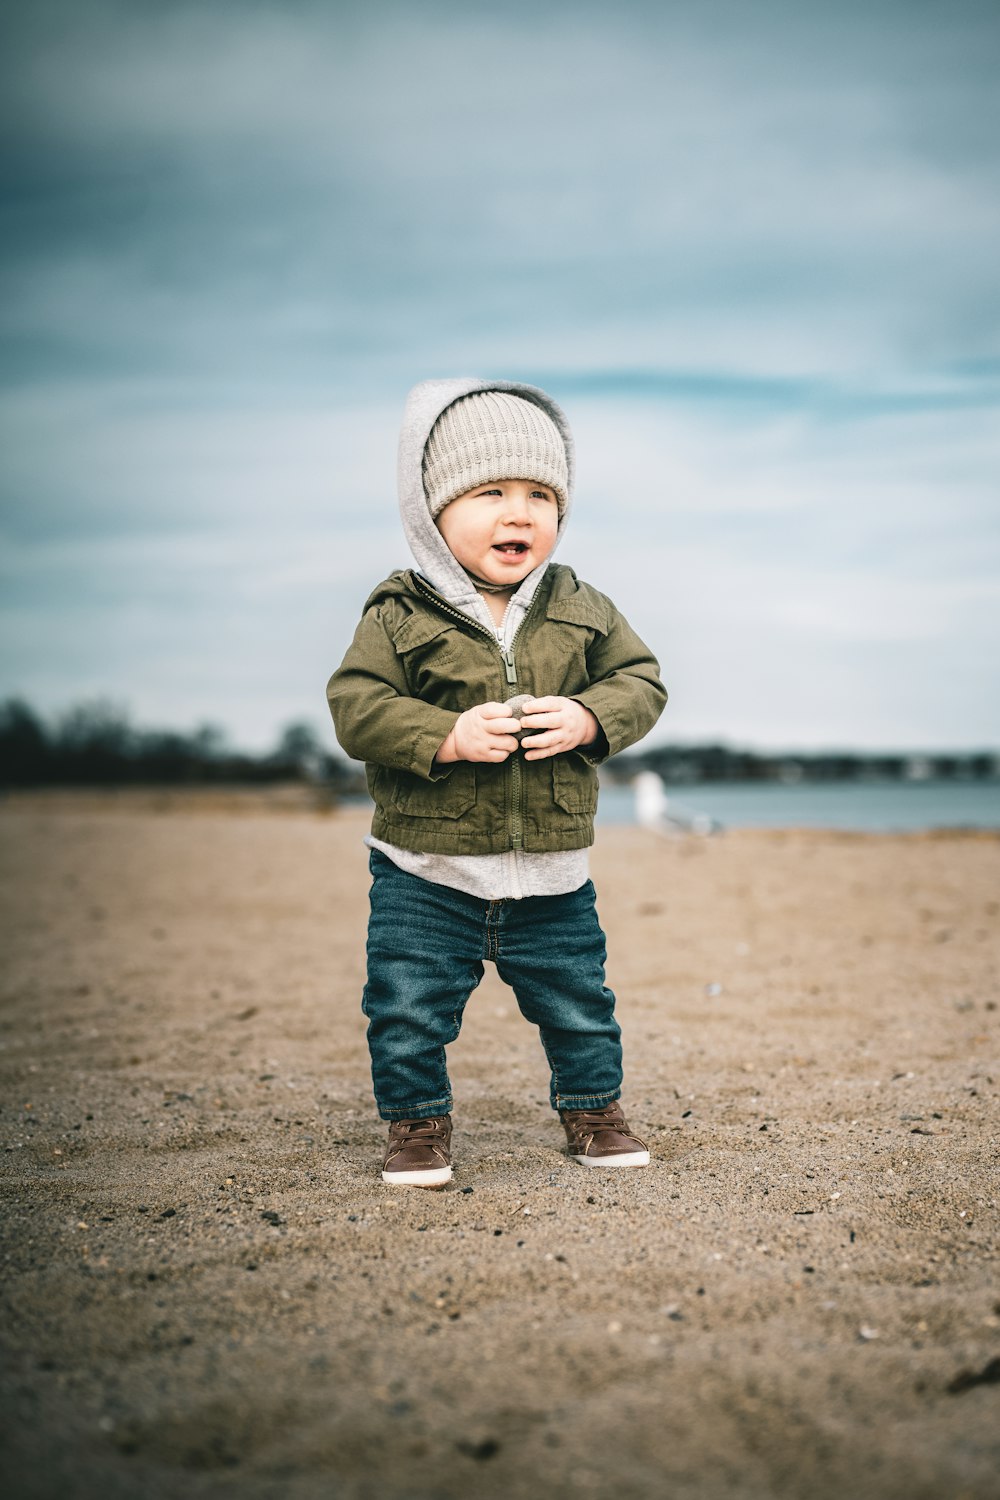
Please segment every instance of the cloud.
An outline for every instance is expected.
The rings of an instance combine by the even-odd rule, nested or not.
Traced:
[[[973,121],[993,119],[997,105],[980,57],[998,28],[961,6],[944,30],[930,13],[884,5],[833,27],[815,13],[808,25],[788,6],[714,7],[729,29],[722,37],[687,7],[578,7],[536,11],[526,33],[511,12],[439,12],[385,5],[365,17],[350,7],[182,7],[143,10],[114,6],[63,9],[58,44],[24,43],[7,107],[22,147],[12,255],[15,333],[44,332],[54,355],[89,335],[113,359],[240,364],[255,349],[262,373],[309,365],[319,345],[337,379],[409,338],[460,360],[486,344],[503,360],[559,361],[790,373],[939,362],[996,344],[993,250],[1000,224],[996,153],[967,152]],[[927,110],[942,126],[930,141]]]

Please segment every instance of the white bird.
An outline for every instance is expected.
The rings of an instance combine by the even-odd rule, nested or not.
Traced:
[[[668,797],[662,776],[653,771],[645,770],[637,773],[632,782],[635,800],[635,819],[640,826],[661,834],[688,832],[704,836],[719,830],[720,826],[714,819],[704,813],[691,813],[682,809]]]

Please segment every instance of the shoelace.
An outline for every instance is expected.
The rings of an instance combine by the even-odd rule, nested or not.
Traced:
[[[571,1123],[575,1129],[583,1131],[594,1131],[604,1129],[613,1129],[624,1130],[625,1124],[624,1117],[620,1111],[596,1110],[573,1112]]]
[[[416,1136],[426,1141],[445,1140],[447,1133],[447,1123],[441,1118],[427,1118],[410,1121],[395,1121],[390,1128],[393,1139],[402,1141]]]
[[[613,1104],[601,1110],[574,1111],[571,1126],[576,1144],[583,1145],[592,1141],[602,1132],[613,1131],[644,1148],[645,1144],[629,1127],[620,1108]]]

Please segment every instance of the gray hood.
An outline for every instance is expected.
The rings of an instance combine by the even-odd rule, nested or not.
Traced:
[[[509,381],[455,378],[423,381],[410,391],[405,408],[399,446],[398,475],[400,509],[404,530],[418,569],[444,598],[496,635],[497,629],[486,603],[463,568],[453,556],[430,515],[423,485],[422,467],[425,444],[436,421],[445,408],[464,396],[481,391],[503,391],[535,403],[552,419],[562,437],[566,451],[568,477],[566,505],[559,523],[556,544],[562,539],[571,506],[574,472],[573,440],[566,418],[557,404],[540,388]],[[511,639],[547,566],[548,558],[521,582],[511,600],[505,637]]]

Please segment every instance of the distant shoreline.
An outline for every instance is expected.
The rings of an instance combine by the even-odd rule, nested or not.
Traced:
[[[1000,784],[978,787],[960,783],[924,783],[917,786],[893,783],[808,784],[790,787],[772,783],[711,783],[667,788],[668,800],[684,813],[709,813],[728,835],[828,834],[835,837],[1000,837]],[[357,820],[360,829],[368,822],[371,804],[365,795],[331,796],[328,790],[298,781],[259,787],[236,785],[65,787],[0,791],[0,817],[5,813],[128,816],[141,814],[255,816],[287,815]],[[602,786],[597,819],[599,830],[630,825],[634,822],[632,794],[629,786],[607,782]],[[968,805],[977,794],[981,800],[974,817]]]

